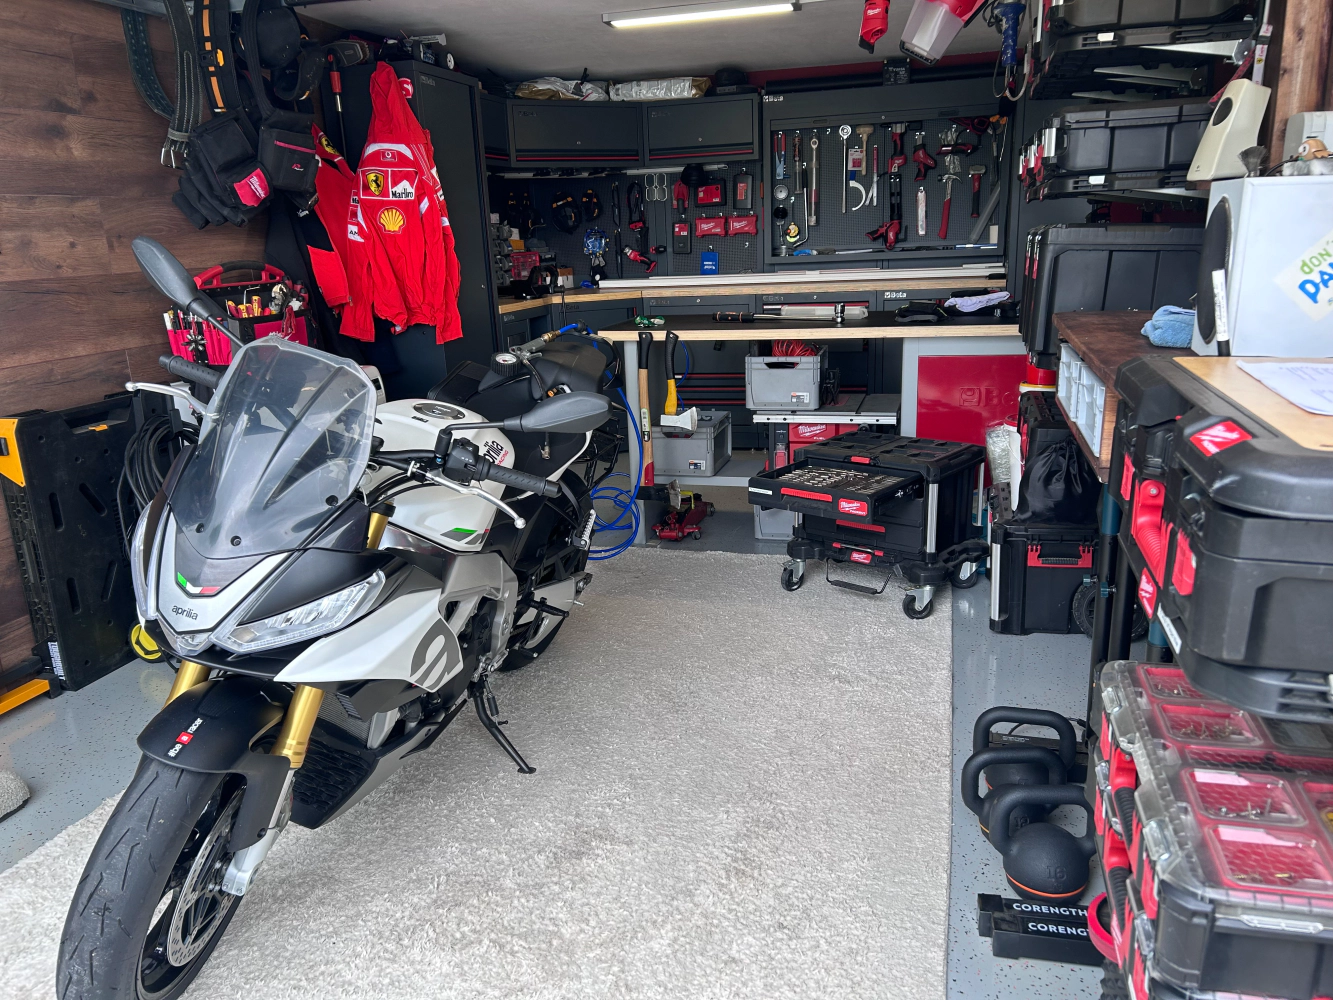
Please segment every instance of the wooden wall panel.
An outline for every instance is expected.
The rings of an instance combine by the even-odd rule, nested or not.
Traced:
[[[168,348],[161,314],[167,304],[140,274],[129,249],[132,238],[142,233],[158,238],[194,271],[225,260],[263,258],[265,220],[261,217],[245,228],[195,230],[170,202],[180,175],[158,163],[166,126],[140,99],[129,72],[118,8],[88,0],[5,0],[0,5],[0,174],[6,181],[0,196],[0,415],[80,405],[121,390],[126,380],[167,381],[155,358]],[[0,524],[0,671],[29,655],[33,641],[7,521]],[[148,19],[160,79],[171,93],[173,69],[170,32],[162,18]]]

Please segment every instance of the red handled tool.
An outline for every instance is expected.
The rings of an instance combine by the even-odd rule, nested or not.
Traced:
[[[969,173],[971,177],[972,187],[971,218],[978,218],[980,210],[980,195],[981,179],[987,168],[983,165],[969,167]]]
[[[902,232],[902,175],[896,172],[889,172],[887,179],[887,189],[889,218],[876,229],[866,234],[869,240],[882,239],[885,249],[893,249]]]
[[[914,150],[911,158],[917,165],[917,170],[914,180],[918,182],[925,180],[929,170],[936,168],[937,164],[935,159],[928,151],[925,144],[926,132],[916,132]]]
[[[624,256],[633,262],[643,264],[647,274],[651,275],[655,270],[658,265],[658,262],[645,254],[631,247],[625,247],[623,250]]]
[[[939,179],[945,183],[945,197],[942,210],[941,224],[937,235],[939,239],[947,238],[949,223],[953,182],[961,179],[957,172],[959,165],[957,157],[951,155],[946,157],[945,173]]]

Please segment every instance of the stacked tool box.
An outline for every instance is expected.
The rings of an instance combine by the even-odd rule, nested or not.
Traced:
[[[1122,510],[1120,538],[1140,603],[1160,624],[1174,654],[1195,688],[1254,712],[1293,720],[1333,722],[1328,655],[1333,639],[1333,455],[1302,444],[1253,416],[1172,358],[1140,358],[1123,365],[1115,381],[1120,397],[1108,488]],[[1186,359],[1196,366],[1230,365],[1228,359]]]
[[[901,565],[910,581],[928,591],[916,606],[927,613],[934,587],[944,582],[964,562],[974,567],[984,553],[984,544],[970,540],[985,455],[982,447],[861,430],[806,447],[800,460],[750,478],[749,500],[759,507],[787,509],[805,515],[788,545],[788,554],[804,568],[804,561],[815,559],[883,566]]]
[[[1127,192],[1157,191],[1184,188],[1187,171],[1213,110],[1204,97],[1179,100],[1066,108],[1046,119],[1024,147],[1019,170],[1026,201],[1071,197],[1112,199]]]
[[[1067,0],[1063,3],[1046,3],[1032,40],[1035,62],[1029,87],[1032,98],[1040,100],[1070,97],[1081,91],[1139,92],[1155,89],[1163,93],[1177,92],[1182,85],[1206,92],[1209,83],[1208,64],[1221,51],[1232,48],[1254,35],[1254,0]]]
[[[1208,697],[1177,666],[1115,661],[1103,668],[1099,684],[1103,712],[1091,754],[1097,839],[1107,892],[1089,907],[1089,931],[1100,951],[1120,966],[1135,997],[1265,996],[1304,1000],[1333,994],[1333,727],[1264,719]]]
[[[1052,318],[1057,312],[1139,309],[1148,313],[1165,304],[1189,307],[1196,290],[1202,227],[1187,225],[1122,225],[1064,224],[1039,227],[1029,232],[1025,255],[1020,330],[1034,365],[1051,370],[1059,366],[1060,343]]]

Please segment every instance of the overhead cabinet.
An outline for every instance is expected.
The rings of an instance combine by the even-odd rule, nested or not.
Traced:
[[[741,96],[732,98],[706,98],[645,104],[646,120],[647,158],[650,163],[680,162],[706,158],[754,159],[758,157],[758,102],[755,96]]]
[[[509,104],[509,132],[513,166],[635,166],[642,162],[642,106],[638,103],[510,100]]]
[[[485,158],[487,165],[508,165],[510,158],[510,141],[508,120],[507,103],[503,97],[482,93],[480,97],[482,130]]]

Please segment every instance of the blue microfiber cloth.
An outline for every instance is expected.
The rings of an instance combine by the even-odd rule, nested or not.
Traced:
[[[1142,334],[1148,337],[1153,345],[1161,347],[1184,348],[1190,346],[1196,311],[1168,305],[1159,308],[1141,330]]]

